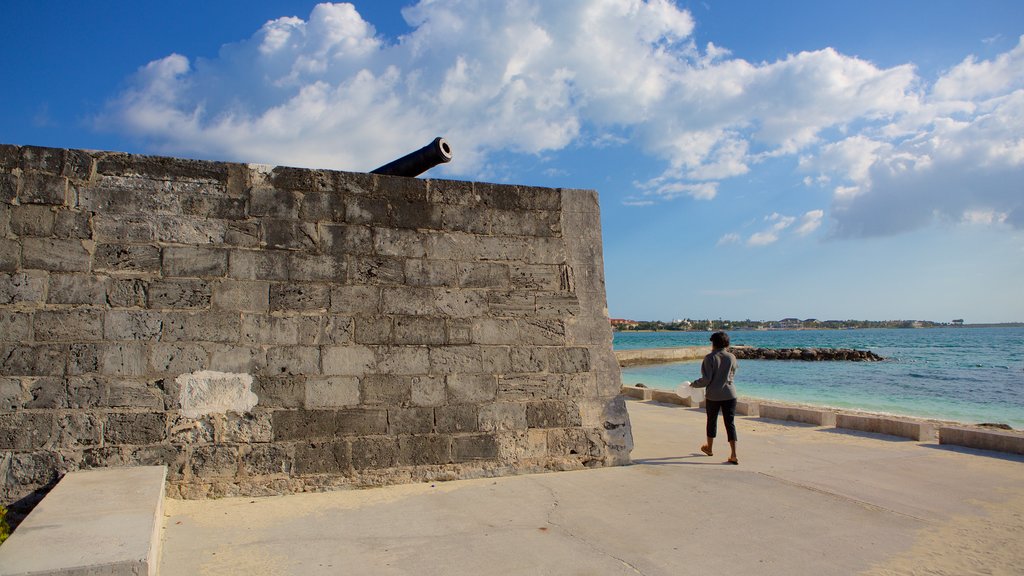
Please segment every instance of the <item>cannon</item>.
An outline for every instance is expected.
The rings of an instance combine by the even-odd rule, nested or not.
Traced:
[[[395,176],[415,177],[440,164],[449,162],[452,158],[451,148],[443,137],[438,137],[426,146],[371,171],[370,173]]]

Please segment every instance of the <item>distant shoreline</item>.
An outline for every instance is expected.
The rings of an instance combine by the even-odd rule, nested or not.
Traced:
[[[776,328],[750,328],[746,327],[730,328],[722,328],[722,330],[729,331],[774,332],[799,331],[842,331],[865,330],[922,330],[947,328],[954,329],[997,328],[1024,328],[1024,322],[1010,322],[1008,323],[980,324],[946,325],[904,326],[850,327],[798,327]],[[670,332],[693,333],[706,333],[716,331],[711,329],[649,329],[637,330],[629,329],[625,330],[613,328],[613,332],[630,333],[647,333]]]

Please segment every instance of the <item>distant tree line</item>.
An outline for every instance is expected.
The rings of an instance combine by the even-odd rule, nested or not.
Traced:
[[[637,321],[619,322],[614,325],[615,329],[622,331],[706,331],[729,330],[818,329],[905,328],[924,328],[950,326],[963,326],[962,320],[949,323],[915,320],[893,320],[879,321],[857,320],[826,320],[789,318],[775,321],[731,320],[698,320],[688,319],[669,321]]]

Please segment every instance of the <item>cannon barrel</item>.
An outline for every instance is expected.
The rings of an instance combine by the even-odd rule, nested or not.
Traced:
[[[371,173],[386,175],[409,177],[415,177],[440,164],[451,161],[452,157],[451,147],[443,137],[437,137],[429,144],[413,152],[371,171]]]

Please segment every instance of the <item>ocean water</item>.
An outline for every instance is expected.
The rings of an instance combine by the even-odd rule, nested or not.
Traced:
[[[764,331],[729,331],[732,344],[768,348],[812,347],[868,349],[886,358],[884,362],[824,362],[740,360],[735,381],[741,396],[830,407],[971,423],[991,422],[1008,424],[1016,429],[1024,429],[1024,328],[956,328]],[[622,383],[630,385],[641,383],[653,388],[673,390],[683,381],[700,377],[700,360],[622,369]],[[615,332],[614,349],[629,349],[708,345],[708,332]]]

